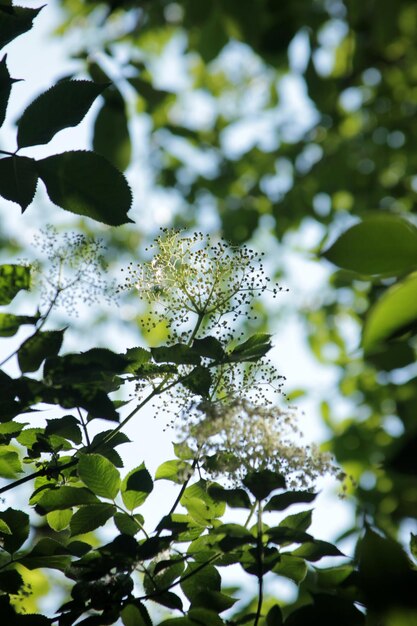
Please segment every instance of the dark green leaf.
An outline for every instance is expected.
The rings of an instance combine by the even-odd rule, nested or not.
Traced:
[[[326,556],[344,556],[342,552],[338,548],[332,544],[325,541],[317,540],[312,541],[314,542],[306,542],[298,548],[291,553],[294,555],[303,558],[309,561],[316,561]]]
[[[132,196],[130,188],[124,176],[104,158],[92,152],[84,151],[72,151],[50,156],[37,162],[37,170],[45,185],[51,201],[65,209],[76,214],[86,216],[109,225],[116,226],[133,221],[126,217],[132,202]]]
[[[274,604],[276,605],[272,606],[268,613],[266,617],[266,626],[282,626],[283,622],[283,618],[281,610],[279,606],[280,605]]]
[[[362,341],[365,351],[368,351],[381,342],[386,340],[395,334],[405,332],[410,325],[417,322],[417,271],[400,282],[389,288],[381,297],[371,309],[366,319],[364,328]]]
[[[140,531],[144,520],[143,517],[137,514],[132,516],[125,513],[118,512],[114,516],[114,521],[116,526],[121,533],[133,536]]]
[[[116,512],[116,508],[114,505],[107,503],[98,503],[81,507],[72,517],[70,524],[71,536],[78,535],[90,532],[104,525]]]
[[[290,528],[302,531],[306,531],[311,524],[312,520],[312,510],[308,510],[291,515],[288,516],[281,521],[279,525],[283,527]]]
[[[9,304],[19,291],[23,289],[27,291],[30,287],[30,268],[22,265],[15,265],[8,264],[4,265],[0,265],[0,305],[4,305]]]
[[[22,577],[19,572],[14,569],[5,569],[0,572],[0,590],[4,593],[17,595],[24,583]]]
[[[225,353],[223,349],[222,345],[219,340],[212,336],[208,336],[201,339],[195,339],[192,346],[193,352],[199,355],[199,356],[209,358],[218,361],[222,361],[225,357]]]
[[[293,504],[303,503],[307,503],[312,502],[315,498],[317,494],[311,492],[305,491],[289,491],[282,494],[274,495],[266,504],[264,508],[265,511],[280,511],[284,510],[288,507]]]
[[[94,126],[93,137],[93,147],[94,151],[102,155],[121,171],[123,171],[128,167],[131,157],[131,144],[126,111],[126,106],[123,98],[119,92],[113,86],[106,91],[104,98],[104,102],[97,115]]]
[[[404,367],[411,364],[415,361],[415,353],[411,345],[405,341],[390,341],[389,343],[380,345],[366,354],[366,360],[379,370],[390,372],[390,371]]]
[[[66,415],[60,418],[47,420],[47,425],[45,429],[45,435],[51,435],[55,434],[68,439],[79,445],[82,441],[82,435],[78,421],[73,415]]]
[[[19,549],[29,536],[29,518],[28,514],[22,511],[9,508],[3,511],[0,511],[0,520],[3,520],[11,530],[11,534],[3,534],[2,539],[2,548],[6,551],[12,554]]]
[[[120,615],[124,626],[152,626],[152,622],[145,606],[137,601],[136,600],[135,604],[131,603],[126,605],[122,610]]]
[[[43,7],[35,9],[19,7],[17,6],[8,6],[4,3],[0,8],[0,50],[8,43],[20,35],[31,29],[33,21]]]
[[[15,155],[0,159],[0,195],[6,199],[19,204],[23,213],[33,200],[37,188],[38,176],[34,159]]]
[[[217,569],[212,564],[202,568],[200,563],[190,563],[184,572],[183,577],[185,578],[181,583],[181,589],[193,605],[199,606],[198,597],[200,593],[208,590],[215,591],[220,591],[221,587],[221,577]]]
[[[12,336],[19,330],[20,326],[27,324],[35,324],[39,318],[34,316],[28,316],[16,315],[5,313],[0,313],[0,337],[8,337]]]
[[[151,348],[152,358],[158,363],[162,363],[166,362],[178,364],[199,364],[201,360],[199,356],[194,351],[194,350],[185,344],[178,343],[171,346],[164,346]]]
[[[411,532],[410,541],[410,549],[411,553],[416,560],[417,558],[417,535],[412,533]]]
[[[313,541],[313,537],[309,534],[301,530],[287,527],[279,525],[279,526],[269,528],[266,532],[270,538],[270,542],[280,545],[288,545],[292,543],[302,543],[309,542]]]
[[[208,489],[208,493],[214,500],[226,502],[231,508],[251,508],[251,503],[249,497],[246,491],[242,489],[238,488],[232,489],[224,489],[223,487],[216,485],[210,485]]]
[[[56,569],[64,572],[71,560],[66,547],[62,544],[50,538],[44,538],[39,541],[29,553],[19,558],[19,563],[20,563],[30,570],[41,568]]]
[[[212,381],[212,377],[210,372],[208,368],[201,366],[196,366],[189,375],[182,379],[182,384],[193,393],[199,395],[206,398],[209,394]]]
[[[6,54],[0,62],[0,127],[2,126],[6,115],[7,106],[13,83],[18,81],[16,79],[12,79],[9,74],[6,62],[7,55]]]
[[[96,495],[110,499],[114,499],[118,493],[120,486],[120,474],[114,465],[106,458],[99,454],[83,454],[80,458],[77,468],[78,474],[81,479]]]
[[[67,354],[61,357],[48,359],[45,365],[44,372],[45,376],[52,380],[54,384],[69,384],[86,383],[90,384],[108,380],[108,376],[114,376],[123,373],[128,363],[127,359],[123,355],[119,355],[107,349],[99,348],[95,348],[78,354]]]
[[[350,600],[341,597],[324,594],[313,594],[314,604],[309,604],[298,609],[291,613],[285,621],[285,626],[304,626],[307,624],[316,624],[344,626],[364,626],[368,621],[363,613],[358,609],[354,605]]]
[[[365,275],[374,276],[378,275],[382,276],[399,275],[408,272],[417,267],[417,228],[411,223],[399,216],[385,213],[370,217],[352,227],[340,236],[337,241],[322,255],[339,267]]]
[[[76,126],[81,122],[97,97],[106,88],[108,84],[97,84],[93,82],[84,80],[61,81],[39,96],[26,108],[18,122],[17,140],[19,149],[24,147],[48,143],[56,133],[65,128]]]
[[[274,566],[272,570],[274,573],[294,581],[296,584],[300,584],[304,579],[306,577],[308,568],[304,559],[293,556],[290,554],[282,554],[279,562]]]
[[[192,623],[196,626],[202,624],[205,626],[224,626],[224,622],[219,616],[214,607],[210,607],[214,610],[210,610],[209,608],[193,607],[188,610],[188,616]]]
[[[50,489],[42,494],[40,498],[37,498],[37,509],[40,509],[46,512],[57,510],[67,509],[73,506],[77,506],[98,503],[99,501],[97,497],[89,490],[81,487],[74,487],[63,485],[56,489]]]
[[[151,476],[143,463],[141,465],[129,472],[122,482],[121,488],[122,498],[125,505],[130,511],[141,505],[146,499],[153,489],[153,482]]]
[[[57,331],[38,331],[32,336],[27,339],[20,347],[18,351],[18,360],[19,366],[22,372],[32,372],[38,370],[43,361],[48,357],[57,355],[61,347],[65,329]]]
[[[270,470],[267,469],[262,471],[249,473],[245,477],[242,482],[257,499],[261,500],[265,498],[273,491],[277,489],[285,488],[286,484],[283,476]]]
[[[228,355],[228,359],[234,362],[257,361],[260,359],[271,349],[272,345],[270,341],[270,335],[263,333],[257,333],[241,344],[235,347]]]

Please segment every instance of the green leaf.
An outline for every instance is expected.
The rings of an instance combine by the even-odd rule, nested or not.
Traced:
[[[180,502],[188,511],[192,516],[197,515],[198,521],[203,520],[204,525],[208,519],[209,520],[220,517],[223,515],[226,508],[224,502],[215,501],[208,492],[208,483],[202,479],[186,488],[181,498]]]
[[[307,491],[289,491],[282,494],[274,495],[266,504],[264,508],[265,511],[280,511],[284,510],[288,507],[293,504],[304,503],[310,503],[315,499],[317,494]]]
[[[312,510],[308,510],[306,511],[300,512],[286,517],[280,522],[279,526],[290,528],[302,531],[306,531],[310,527],[312,520]]]
[[[71,560],[66,547],[62,544],[50,538],[44,538],[39,541],[29,553],[19,558],[18,562],[20,563],[30,570],[41,568],[56,569],[64,572]]]
[[[215,611],[208,608],[193,607],[188,610],[188,616],[193,624],[197,625],[204,624],[204,626],[224,626],[224,622]]]
[[[106,458],[99,454],[83,454],[80,458],[77,468],[78,474],[83,483],[88,487],[97,495],[105,498],[114,499],[119,491],[120,485],[120,474],[114,465]]]
[[[122,499],[126,507],[130,510],[132,510],[141,505],[146,499],[153,489],[153,482],[151,476],[143,463],[141,465],[129,472],[122,482],[121,489]]]
[[[122,621],[124,626],[152,626],[152,622],[145,606],[141,602],[136,601],[136,603],[127,604],[122,610],[120,614]]]
[[[35,161],[30,158],[15,155],[0,159],[0,195],[6,199],[19,204],[23,213],[33,200],[37,188],[38,176]]]
[[[0,62],[0,127],[3,125],[6,114],[8,102],[10,96],[11,90],[13,84],[19,80],[11,78],[6,63],[7,56],[6,54]]]
[[[118,90],[111,86],[106,92],[104,98],[104,102],[98,113],[94,124],[93,139],[93,149],[111,162],[116,167],[121,171],[124,171],[130,163],[132,150],[128,125],[125,101]]]
[[[76,506],[92,504],[99,502],[98,498],[89,490],[81,487],[75,487],[63,485],[56,489],[50,489],[42,494],[36,501],[37,509],[40,509],[46,512],[71,508],[72,506]]]
[[[221,577],[217,569],[212,564],[202,568],[200,563],[191,562],[186,568],[183,575],[184,580],[181,583],[181,589],[192,604],[197,606],[199,605],[198,598],[200,593],[208,590],[215,591],[220,591],[221,587]]]
[[[208,397],[212,383],[212,377],[210,372],[208,368],[201,366],[196,366],[189,375],[182,379],[181,383],[188,389],[193,393],[199,395],[203,397]]]
[[[266,626],[282,626],[283,622],[283,618],[281,608],[276,604],[271,607],[271,608],[268,612],[267,616],[266,617]]]
[[[216,501],[221,501],[226,502],[229,507],[234,508],[251,508],[251,503],[249,497],[247,493],[244,489],[237,488],[233,489],[225,489],[218,485],[210,485],[208,488],[208,492],[211,497]]]
[[[0,6],[0,50],[8,43],[20,35],[31,29],[33,21],[43,7],[35,9],[26,8],[15,6],[8,6],[4,4]]]
[[[38,331],[24,342],[20,347],[17,354],[19,366],[22,372],[32,372],[38,370],[43,361],[48,357],[57,355],[61,347],[65,329],[57,331]]]
[[[0,590],[8,594],[18,594],[24,583],[22,577],[19,572],[14,569],[5,569],[0,572]]]
[[[185,480],[191,476],[193,472],[191,464],[187,463],[188,462],[181,460],[175,459],[162,463],[157,469],[155,475],[155,479],[158,480],[165,479],[180,484],[184,483]]]
[[[48,157],[37,162],[37,170],[47,189],[48,195],[52,202],[65,209],[76,214],[86,216],[109,225],[115,226],[131,222],[127,215],[132,203],[132,196],[130,188],[124,176],[104,158],[92,152],[86,151],[70,151]]]
[[[212,336],[208,336],[200,339],[195,339],[192,346],[193,352],[199,355],[199,356],[209,358],[218,361],[222,361],[225,357],[225,353],[223,349],[222,345],[219,340]]]
[[[271,492],[277,489],[285,488],[286,487],[284,476],[267,469],[262,471],[248,473],[242,481],[245,487],[247,487],[257,500],[265,499]]]
[[[76,444],[80,444],[82,441],[82,435],[77,418],[71,415],[66,415],[60,418],[46,420],[45,435],[58,435],[67,439],[69,439]]]
[[[326,556],[344,556],[342,552],[338,548],[332,544],[325,541],[317,540],[312,541],[314,542],[306,542],[298,548],[291,553],[295,556],[301,557],[309,561],[316,561]]]
[[[133,536],[140,531],[144,521],[143,517],[141,515],[137,514],[131,516],[126,513],[119,512],[114,515],[114,522],[116,526],[121,533]]]
[[[323,256],[339,267],[365,275],[374,276],[397,276],[408,272],[417,267],[417,228],[409,222],[401,217],[385,213],[367,218],[362,222],[353,226],[340,236],[336,241],[327,251],[323,252]]]
[[[22,511],[9,508],[3,511],[0,511],[0,518],[7,526],[11,530],[11,534],[4,534],[2,538],[2,549],[12,554],[19,549],[29,536],[29,516]]]
[[[395,335],[404,332],[413,324],[417,322],[417,273],[415,272],[407,277],[402,281],[391,287],[385,292],[371,309],[366,319],[364,327],[362,340],[363,346],[366,352],[381,342],[386,340]]]
[[[15,478],[17,474],[23,471],[20,459],[18,453],[12,449],[9,449],[4,446],[0,447],[0,476],[4,478]]]
[[[19,291],[23,289],[27,291],[30,287],[30,268],[22,265],[17,265],[8,264],[4,265],[0,265],[0,305],[4,305],[9,304]]]
[[[7,313],[0,313],[0,337],[8,337],[12,336],[19,330],[20,326],[27,324],[33,325],[37,322],[39,318],[34,316],[27,316],[15,315]]]
[[[274,573],[294,581],[297,585],[303,581],[307,574],[308,567],[304,559],[290,555],[282,554],[279,562],[274,566],[272,570]]]
[[[81,507],[72,517],[70,524],[71,536],[83,534],[90,532],[105,524],[116,512],[116,508],[114,505],[107,503],[98,503]]]
[[[65,80],[58,83],[40,95],[26,108],[18,122],[17,142],[19,148],[48,143],[56,133],[65,128],[76,126],[81,122],[97,97],[109,85],[105,84],[97,84],[91,81],[81,80]]]
[[[201,360],[199,356],[188,346],[186,344],[178,343],[170,346],[164,346],[151,348],[152,358],[158,363],[164,363],[166,362],[178,364],[199,364]]]
[[[57,532],[64,530],[69,526],[73,513],[72,509],[66,509],[62,510],[53,511],[49,512],[46,517],[48,525]]]
[[[228,360],[233,362],[256,361],[260,359],[271,349],[272,345],[270,341],[270,335],[263,333],[257,333],[241,344],[235,347],[228,355]]]
[[[412,533],[410,535],[410,549],[411,553],[416,560],[417,558],[417,535]]]
[[[12,533],[11,529],[10,528],[6,522],[2,519],[0,519],[0,533],[2,534],[6,534],[11,535]]]

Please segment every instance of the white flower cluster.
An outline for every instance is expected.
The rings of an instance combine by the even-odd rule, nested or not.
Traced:
[[[199,404],[191,416],[185,416],[178,430],[181,441],[196,451],[202,461],[202,467],[214,478],[224,475],[232,484],[239,484],[247,473],[269,469],[283,475],[289,489],[311,489],[318,477],[328,474],[337,475],[340,479],[340,470],[334,466],[330,455],[319,451],[318,446],[302,445],[301,440],[302,436],[298,428],[295,411],[290,409],[284,410],[275,406],[258,406],[244,399],[236,399],[230,402],[204,402]]]
[[[165,230],[148,249],[157,251],[152,260],[136,267],[132,264],[128,267],[126,280],[122,288],[136,288],[140,295],[152,305],[152,313],[144,322],[145,329],[151,330],[158,323],[163,323],[170,329],[172,341],[188,341],[196,319],[200,319],[204,330],[218,336],[231,339],[234,325],[240,316],[245,315],[246,319],[251,319],[251,302],[269,288],[269,280],[265,275],[261,262],[261,255],[245,246],[235,248],[222,240],[214,242],[209,236],[198,232],[189,237],[177,231]],[[270,289],[275,295],[282,288],[276,287]]]
[[[32,275],[40,285],[42,302],[45,307],[49,307],[51,303],[65,308],[68,313],[77,316],[80,302],[91,305],[97,302],[103,297],[109,301],[111,297],[112,287],[108,282],[106,276],[106,264],[103,254],[105,247],[102,241],[91,239],[82,234],[70,232],[58,233],[56,229],[49,225],[34,236],[34,245],[46,256],[46,262],[38,261],[32,264]]]

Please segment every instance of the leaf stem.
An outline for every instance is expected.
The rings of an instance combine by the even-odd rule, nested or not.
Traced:
[[[258,626],[261,615],[263,600],[263,546],[262,537],[263,533],[262,516],[262,508],[261,501],[257,501],[257,550],[258,572],[257,576],[258,578],[258,601],[254,626]]]

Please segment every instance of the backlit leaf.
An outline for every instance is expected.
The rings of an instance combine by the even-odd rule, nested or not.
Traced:
[[[56,133],[65,128],[76,126],[82,121],[95,99],[108,85],[98,84],[91,81],[81,80],[66,80],[58,83],[32,101],[25,110],[18,122],[17,140],[19,149],[24,147],[48,143]]]
[[[365,322],[363,333],[362,341],[365,351],[369,350],[379,343],[395,335],[406,331],[408,327],[417,322],[417,273],[415,272],[407,277],[402,281],[389,288],[380,298],[370,310]]]
[[[99,454],[83,454],[80,458],[77,468],[79,476],[86,486],[90,488],[96,495],[114,500],[119,490],[120,484],[120,474],[114,465],[106,458]]]
[[[324,252],[323,256],[338,266],[365,275],[378,276],[400,275],[417,267],[417,228],[412,224],[399,216],[385,213],[368,218],[344,232],[328,250]]]
[[[132,196],[130,188],[124,176],[102,156],[88,151],[70,151],[48,157],[37,162],[37,170],[47,189],[48,195],[52,202],[65,209],[76,214],[86,216],[103,223],[115,226],[133,221],[126,217],[132,202]]]
[[[7,265],[0,265],[0,305],[4,305],[9,304],[19,291],[23,289],[28,290],[30,286],[30,268],[22,265],[5,264]]]

